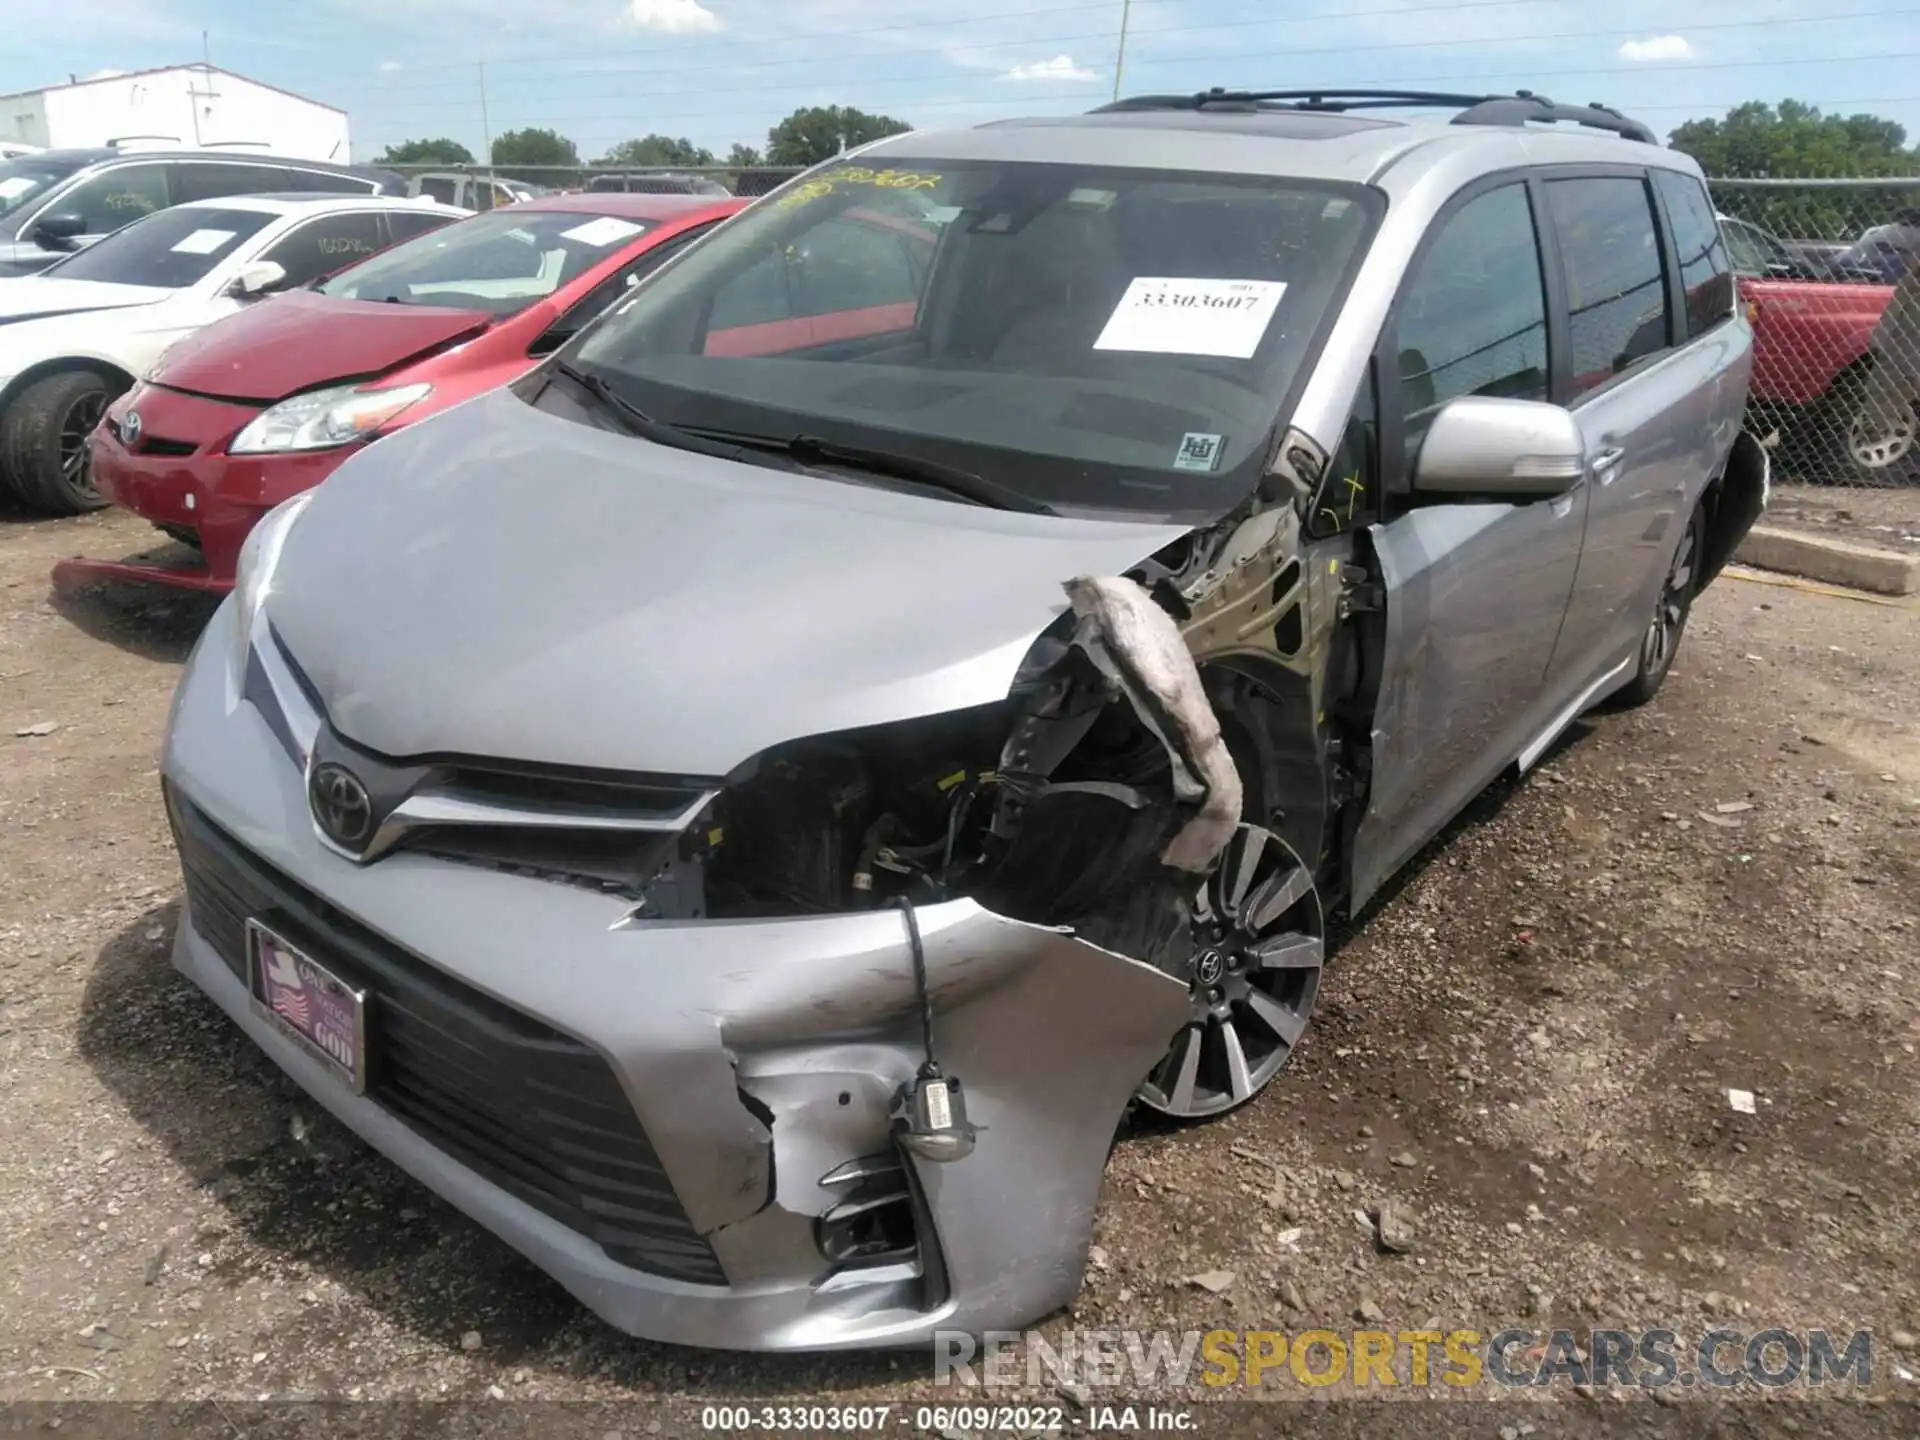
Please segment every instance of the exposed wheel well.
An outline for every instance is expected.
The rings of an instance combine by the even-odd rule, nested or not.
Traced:
[[[1696,593],[1712,582],[1730,560],[1751,527],[1763,512],[1770,483],[1770,456],[1752,433],[1744,430],[1735,439],[1724,471],[1709,487],[1703,499],[1706,512],[1702,563],[1695,587]]]

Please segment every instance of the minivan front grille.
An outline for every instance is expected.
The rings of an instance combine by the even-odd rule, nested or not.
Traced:
[[[615,1073],[590,1047],[464,984],[388,940],[266,864],[174,792],[167,806],[182,863],[191,925],[245,983],[247,918],[264,917],[325,966],[366,991],[370,1097],[462,1164],[598,1244],[609,1257],[636,1270],[696,1283],[724,1286],[727,1280],[709,1244],[694,1230]]]

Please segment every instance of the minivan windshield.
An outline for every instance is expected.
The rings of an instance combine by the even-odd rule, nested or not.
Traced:
[[[847,163],[813,173],[745,211],[658,274],[562,355],[564,362],[661,424],[739,441],[818,443],[967,471],[1048,507],[1178,517],[1217,513],[1257,483],[1281,405],[1346,285],[1382,205],[1365,187],[1269,177],[891,157],[889,168]]]
[[[447,307],[509,315],[548,295],[633,242],[652,227],[644,220],[574,211],[496,210],[423,234],[338,273],[316,286],[321,293],[340,298]]]
[[[81,167],[81,162],[59,163],[28,156],[0,162],[0,217],[12,215]]]
[[[186,205],[158,211],[133,222],[48,267],[42,274],[53,278],[94,281],[161,288],[179,288],[195,284],[257,232],[281,216],[263,211]]]

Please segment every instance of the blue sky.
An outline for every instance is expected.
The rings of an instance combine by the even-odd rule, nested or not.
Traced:
[[[622,138],[654,131],[687,136],[720,152],[736,140],[760,145],[771,123],[800,104],[843,103],[892,114],[925,128],[1010,114],[1082,110],[1111,96],[1122,0],[896,0],[885,6],[835,0],[75,0],[56,5],[7,0],[6,43],[0,49],[0,92],[24,89],[104,70],[128,70],[199,59],[203,29],[215,64],[339,105],[350,112],[355,158],[372,158],[391,140],[448,133],[481,152],[480,66],[484,63],[490,131],[545,124],[573,137],[589,159]],[[1242,85],[1358,84],[1501,91],[1524,86],[1570,101],[1604,100],[1665,131],[1743,100],[1791,97],[1894,117],[1920,139],[1920,0],[1614,0],[1133,0],[1123,88],[1130,92]]]

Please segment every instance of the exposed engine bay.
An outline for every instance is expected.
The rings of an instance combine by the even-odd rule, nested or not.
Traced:
[[[1064,587],[1070,606],[1030,649],[1004,702],[902,723],[811,738],[770,750],[734,776],[646,889],[642,917],[734,919],[832,913],[968,897],[1014,920],[1071,928],[1085,939],[1185,977],[1192,956],[1195,897],[1243,822],[1270,826],[1316,871],[1336,839],[1327,776],[1339,774],[1340,731],[1319,721],[1330,699],[1315,692],[1316,654],[1329,643],[1340,579],[1319,585],[1304,569],[1294,508],[1253,502],[1211,529],[1195,532],[1125,576],[1072,578]]]

